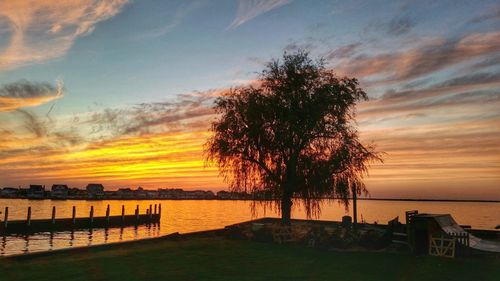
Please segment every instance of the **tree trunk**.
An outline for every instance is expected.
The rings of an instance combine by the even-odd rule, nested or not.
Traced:
[[[283,190],[281,206],[282,220],[284,224],[290,224],[291,216],[292,200],[292,196],[296,188],[296,159],[292,159],[287,163],[286,174],[286,179],[282,186],[283,186]]]
[[[281,209],[282,219],[283,223],[290,224],[291,216],[291,208],[293,203],[292,202],[291,197],[290,195],[285,193],[282,198],[281,203]]]

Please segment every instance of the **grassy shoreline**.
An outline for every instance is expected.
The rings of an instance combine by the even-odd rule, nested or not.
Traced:
[[[47,252],[40,254],[8,257],[0,259],[0,280],[10,281],[27,280],[181,280],[367,280],[500,280],[500,259],[495,258],[472,257],[464,259],[450,259],[430,257],[416,257],[404,252],[342,252],[311,249],[300,245],[281,245],[239,240],[229,240],[212,232],[164,237],[84,248]]]

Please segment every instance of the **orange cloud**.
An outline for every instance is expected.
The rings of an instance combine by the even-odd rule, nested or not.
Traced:
[[[57,98],[53,96],[30,97],[26,98],[20,98],[4,97],[0,96],[0,112],[6,112],[15,110],[19,108],[26,107],[31,107],[40,105],[51,101]]]
[[[384,53],[368,56],[363,55],[341,59],[337,65],[336,70],[343,74],[352,75],[363,78],[370,77],[375,77],[383,83],[405,81],[424,76],[436,71],[483,56],[494,54],[500,52],[500,32],[489,32],[485,33],[473,33],[465,36],[459,40],[447,40],[439,38],[433,38],[423,39],[418,46],[400,52],[390,53]]]
[[[63,181],[75,185],[83,186],[90,181],[99,181],[104,183],[110,188],[139,185],[146,187],[173,186],[192,187],[225,187],[217,176],[218,172],[214,167],[204,168],[203,146],[209,134],[207,130],[213,113],[209,104],[215,96],[222,94],[226,90],[215,90],[204,92],[180,95],[176,101],[141,104],[124,109],[110,109],[78,117],[76,123],[60,120],[54,121],[39,117],[27,111],[16,111],[18,125],[9,127],[13,130],[0,135],[0,178],[4,180],[0,185],[15,185],[37,182],[49,184],[55,181]],[[78,133],[66,128],[78,127]]]
[[[110,188],[121,186],[136,186],[152,187],[171,186],[194,187],[224,187],[221,181],[217,176],[217,168],[204,168],[203,145],[208,136],[209,132],[192,132],[187,133],[160,134],[121,138],[92,144],[80,150],[73,148],[69,151],[65,149],[48,149],[44,152],[36,155],[29,153],[4,157],[0,160],[1,174],[18,179],[24,183],[40,181],[46,182],[57,181],[66,181],[83,185],[88,181],[100,181],[108,184]]]
[[[28,63],[41,62],[64,55],[78,37],[91,33],[98,22],[108,19],[119,13],[128,0],[112,0],[98,1],[94,0],[74,1],[24,0],[17,0],[15,1],[0,1],[0,18],[7,18],[3,28],[8,30],[7,35],[10,40],[7,48],[0,53],[0,71],[17,67]]]
[[[63,95],[63,90],[62,81],[59,81],[57,88],[48,83],[30,82],[22,79],[21,81],[4,85],[0,89],[0,112],[6,112],[13,111],[20,108],[37,106],[62,97]]]
[[[16,139],[6,145],[19,149],[23,147],[35,147],[21,152],[2,150],[0,145],[0,179],[8,180],[14,185],[38,182],[48,184],[55,182],[64,182],[79,186],[96,181],[104,183],[108,189],[126,186],[130,187],[141,186],[148,188],[171,187],[220,189],[226,186],[218,176],[217,167],[204,167],[203,146],[210,134],[207,130],[193,131],[185,132],[159,133],[134,136],[125,136],[81,146],[64,147],[46,146],[39,146],[34,138]],[[461,190],[475,184],[486,190],[490,189],[500,182],[500,149],[497,144],[500,139],[500,132],[494,129],[500,127],[500,117],[482,120],[457,122],[452,125],[446,124],[417,125],[405,128],[367,129],[361,126],[362,138],[367,142],[373,140],[381,150],[386,152],[385,163],[372,166],[367,182],[369,189],[375,197],[390,194],[406,194],[423,197],[442,197],[448,185],[452,185]],[[412,193],[408,190],[408,186],[413,186]],[[43,143],[52,143],[50,138]]]
[[[126,186],[132,187],[141,186],[148,188],[173,187],[219,189],[226,186],[218,175],[217,167],[204,167],[203,146],[209,135],[210,120],[215,116],[210,107],[214,98],[225,93],[225,89],[181,95],[174,101],[147,103],[120,109],[109,109],[80,116],[75,124],[59,121],[56,126],[29,113],[16,111],[18,121],[24,121],[16,128],[12,126],[0,133],[0,185],[14,185],[36,183],[48,184],[62,182],[81,187],[96,181],[104,183],[108,189]],[[469,191],[476,186],[486,193],[482,199],[500,199],[495,189],[500,183],[500,148],[500,116],[497,109],[500,104],[498,77],[495,73],[476,73],[469,75],[459,76],[423,87],[403,87],[401,91],[388,92],[380,98],[361,104],[358,117],[361,137],[366,142],[374,141],[381,151],[386,152],[385,163],[372,166],[370,176],[366,180],[367,186],[374,197],[386,196],[476,198],[478,193]],[[77,133],[63,128],[78,127]],[[19,128],[24,128],[25,134],[21,134]]]
[[[403,121],[397,126],[387,124],[377,127],[368,129],[361,126],[362,138],[367,141],[373,140],[377,145],[379,149],[386,152],[384,164],[373,166],[367,179],[368,186],[375,196],[387,196],[396,197],[405,195],[411,197],[420,197],[500,199],[499,194],[491,192],[500,184],[500,149],[498,145],[500,138],[500,116],[494,116],[487,118],[467,118],[438,123],[430,121],[425,122],[426,116],[422,122],[405,125]],[[486,193],[478,195],[478,190],[482,190]]]

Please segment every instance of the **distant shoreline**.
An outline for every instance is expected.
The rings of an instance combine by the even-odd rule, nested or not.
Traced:
[[[500,200],[492,200],[472,199],[421,199],[401,198],[358,198],[358,200],[365,200],[386,201],[409,201],[430,202],[468,202],[487,203],[500,203]]]
[[[210,190],[186,190],[179,188],[160,188],[156,190],[147,190],[140,187],[136,189],[126,188],[121,188],[117,190],[106,190],[102,184],[88,184],[87,189],[70,188],[66,185],[60,184],[54,184],[50,190],[46,190],[44,185],[30,185],[28,189],[7,187],[0,190],[0,198],[11,199],[21,199],[42,200],[46,199],[55,200],[160,200],[164,199],[171,200],[241,200],[264,201],[279,200],[267,192],[262,191],[249,193],[243,192],[227,191],[223,190],[215,192]],[[366,197],[366,195],[358,198],[360,200],[364,200],[420,202],[471,202],[494,203],[500,203],[500,199],[453,199],[431,198],[382,198]],[[324,200],[343,200],[339,198],[325,196],[309,199]]]
[[[2,199],[11,200],[16,199],[38,201],[46,200],[57,201],[123,201],[132,201],[155,200],[161,200],[190,201],[194,200],[223,201],[272,201],[265,199],[240,199],[204,198],[111,198],[97,199],[75,198],[60,199],[46,198],[34,199],[36,198],[18,198],[0,197],[0,201]],[[390,201],[413,202],[457,202],[483,203],[500,203],[500,200],[493,200],[471,199],[426,199],[398,198],[357,198],[358,200],[369,201]],[[322,198],[326,200],[333,198]],[[334,198],[334,200],[341,200],[338,198]],[[350,197],[349,200],[353,200]]]

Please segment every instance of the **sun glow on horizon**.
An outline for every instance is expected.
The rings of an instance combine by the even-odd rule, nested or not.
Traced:
[[[209,132],[190,132],[188,133],[176,133],[148,135],[122,138],[93,144],[79,151],[53,151],[44,158],[32,158],[28,155],[3,161],[2,170],[11,175],[18,175],[25,183],[42,181],[63,182],[67,181],[76,182],[81,186],[90,181],[109,183],[111,189],[118,187],[129,186],[158,187],[159,184],[189,187],[201,187],[223,185],[217,175],[217,167],[205,167],[202,148]],[[30,165],[22,165],[27,161],[31,162]]]

